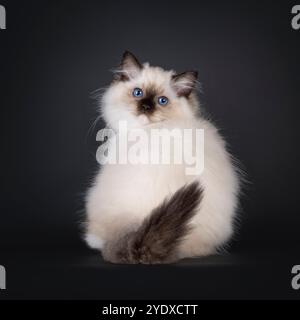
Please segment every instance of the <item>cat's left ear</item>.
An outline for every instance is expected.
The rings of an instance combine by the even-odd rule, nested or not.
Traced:
[[[179,97],[183,96],[188,97],[194,89],[196,85],[198,75],[198,71],[189,71],[173,75],[172,78],[172,84],[174,89]]]
[[[120,66],[116,72],[115,78],[118,80],[125,81],[129,80],[136,77],[139,74],[143,67],[141,63],[138,60],[131,52],[127,51],[125,51],[123,55],[122,60]]]

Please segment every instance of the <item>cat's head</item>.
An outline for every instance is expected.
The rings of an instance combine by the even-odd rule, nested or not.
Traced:
[[[197,76],[197,71],[189,71],[177,74],[173,71],[166,71],[161,68],[149,66],[148,62],[142,65],[132,53],[126,51],[123,56],[120,66],[115,72],[114,79],[104,95],[102,101],[102,114],[105,121],[113,128],[117,128],[119,121],[127,121],[130,126],[138,127],[167,120],[183,119],[193,117],[197,111],[198,104],[194,92]]]

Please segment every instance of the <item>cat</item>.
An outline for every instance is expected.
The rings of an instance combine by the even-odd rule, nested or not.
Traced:
[[[129,131],[133,128],[140,128],[147,131],[151,128],[162,128],[171,130],[175,128],[198,128],[204,130],[204,171],[198,175],[187,175],[184,170],[187,165],[115,164],[106,164],[102,166],[86,196],[86,225],[85,240],[91,248],[100,250],[104,259],[112,263],[147,264],[172,263],[184,258],[199,257],[216,253],[226,244],[233,234],[240,187],[239,171],[232,157],[227,150],[225,142],[215,125],[202,116],[196,90],[198,73],[194,71],[178,73],[151,66],[147,63],[141,64],[133,54],[127,51],[123,55],[119,68],[115,71],[112,83],[106,90],[101,100],[101,114],[108,127],[117,132],[120,121],[126,121]]]

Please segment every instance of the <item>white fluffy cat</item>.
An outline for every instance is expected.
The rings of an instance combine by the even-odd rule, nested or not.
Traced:
[[[129,130],[139,127],[147,132],[154,128],[204,129],[204,171],[199,175],[186,175],[186,164],[105,164],[99,171],[92,186],[88,192],[86,200],[86,211],[87,215],[85,240],[90,247],[101,250],[104,259],[114,263],[145,263],[149,264],[173,262],[186,257],[197,257],[211,254],[224,245],[233,233],[233,226],[239,190],[239,179],[237,171],[227,150],[224,141],[213,124],[201,116],[195,90],[197,72],[190,71],[179,74],[146,64],[141,65],[133,54],[125,51],[120,67],[115,73],[114,80],[103,96],[101,104],[102,116],[109,127],[118,132],[119,121],[127,121]]]

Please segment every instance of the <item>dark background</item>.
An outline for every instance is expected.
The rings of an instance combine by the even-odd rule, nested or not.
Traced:
[[[291,28],[291,9],[295,2],[279,1],[240,2],[216,1],[8,1],[1,0],[7,11],[7,30],[0,30],[1,181],[0,260],[11,272],[10,285],[5,293],[0,292],[0,298],[263,298],[300,298],[300,293],[292,290],[290,284],[292,266],[300,263],[299,168],[299,135],[298,131],[300,100],[300,30],[296,31]],[[97,168],[95,134],[104,125],[100,122],[92,126],[97,114],[97,101],[91,97],[94,91],[109,84],[112,78],[111,69],[118,65],[122,52],[127,49],[135,53],[141,61],[180,71],[197,68],[203,88],[200,98],[203,105],[219,127],[229,143],[233,154],[240,160],[247,173],[247,182],[241,200],[240,223],[228,255],[182,262],[175,266],[152,267],[111,266],[102,261],[99,254],[86,248],[81,239],[80,222],[83,216],[84,194]]]

